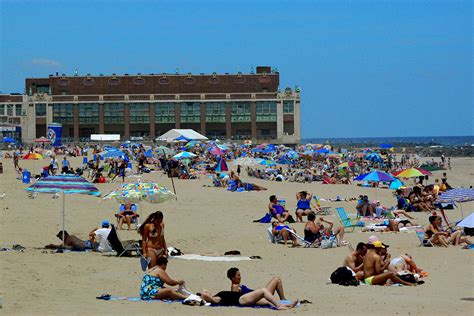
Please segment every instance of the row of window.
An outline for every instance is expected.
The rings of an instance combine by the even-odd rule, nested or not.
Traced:
[[[0,116],[5,116],[3,115],[12,116],[21,116],[22,112],[22,104],[0,104]]]

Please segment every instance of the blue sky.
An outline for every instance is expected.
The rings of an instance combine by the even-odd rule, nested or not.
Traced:
[[[174,72],[177,67],[181,73],[249,72],[252,65],[271,65],[280,71],[280,88],[300,86],[302,90],[302,137],[442,136],[473,135],[473,105],[472,1],[447,0],[443,1],[334,0],[330,1],[256,1],[205,1],[143,1],[44,1],[0,0],[0,89],[1,93],[24,92],[24,78],[47,75],[56,72],[72,75],[76,68],[81,74],[142,73]]]

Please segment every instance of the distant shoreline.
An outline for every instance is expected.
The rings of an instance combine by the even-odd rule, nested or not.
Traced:
[[[332,138],[303,138],[301,141],[302,144],[310,143],[321,144],[329,144],[333,146],[364,147],[374,147],[378,148],[381,144],[390,144],[396,147],[416,147],[416,146],[437,148],[450,147],[472,147],[474,144],[474,136],[430,136],[428,137],[376,137]]]

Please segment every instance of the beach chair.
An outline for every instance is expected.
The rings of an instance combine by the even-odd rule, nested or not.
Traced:
[[[314,242],[309,242],[294,232],[294,231],[286,229],[293,237],[295,237],[299,244],[300,244],[305,248],[316,248],[320,246],[319,240],[315,240]]]
[[[283,239],[279,236],[277,236],[273,235],[272,228],[272,226],[271,226],[267,228],[268,238],[269,242],[276,244],[282,243]]]
[[[113,250],[117,253],[117,257],[132,257],[134,252],[139,256],[143,257],[141,250],[140,242],[136,241],[132,241],[125,244],[123,244],[120,240],[114,225],[111,225],[111,230],[107,238],[107,239],[111,246]]]
[[[415,231],[418,238],[420,242],[419,247],[432,247],[434,246],[431,242],[430,240],[425,238],[425,229],[422,227],[420,227],[415,230]]]
[[[338,207],[340,208],[336,208],[336,210],[340,219],[341,224],[343,225],[344,229],[351,229],[352,233],[354,231],[356,227],[364,227],[363,223],[362,222],[362,226],[359,221],[360,219],[360,215],[356,215],[351,217],[347,215],[346,210],[342,207]]]
[[[137,212],[137,205],[135,204],[131,204],[131,210],[138,214],[131,220],[131,224],[135,225],[135,228],[138,229],[139,223],[139,215]],[[117,228],[120,220],[120,213],[124,212],[125,210],[125,205],[123,204],[121,204],[119,210],[119,212],[115,214],[117,224]]]

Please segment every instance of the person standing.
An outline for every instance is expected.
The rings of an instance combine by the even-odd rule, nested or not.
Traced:
[[[56,175],[58,168],[58,162],[55,155],[53,155],[50,162],[50,167],[51,173],[52,175]]]
[[[62,173],[64,174],[68,173],[70,166],[70,164],[65,155],[62,162]]]

